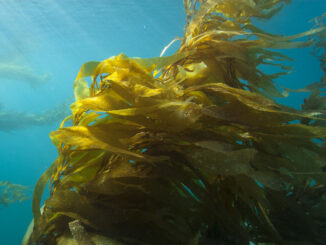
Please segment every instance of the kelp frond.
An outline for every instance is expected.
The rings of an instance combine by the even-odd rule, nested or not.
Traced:
[[[77,224],[85,239],[97,243],[102,239],[113,244],[246,244],[250,243],[293,244],[300,242],[322,244],[326,240],[325,207],[325,159],[324,140],[326,133],[323,111],[308,110],[300,111],[276,103],[272,98],[286,96],[289,90],[281,90],[274,80],[281,75],[288,73],[290,68],[281,64],[288,57],[271,49],[305,47],[314,44],[314,40],[296,41],[300,37],[317,35],[326,31],[323,26],[304,33],[288,37],[266,33],[253,25],[251,18],[268,19],[290,1],[274,0],[218,0],[196,1],[185,0],[187,23],[180,49],[172,56],[148,59],[130,58],[123,54],[98,62],[87,62],[82,66],[74,84],[76,102],[71,105],[72,113],[50,137],[58,149],[59,156],[48,171],[40,178],[35,190],[33,204],[35,227],[30,241],[39,244],[66,244],[76,238],[70,224]],[[50,180],[51,196],[46,202],[43,215],[39,212],[41,196],[45,183]],[[261,64],[277,66],[282,70],[276,74],[266,74],[258,68]],[[320,122],[320,126],[292,122],[305,120]],[[73,126],[65,127],[66,120],[72,120]],[[88,76],[92,79],[90,88],[85,80]]]

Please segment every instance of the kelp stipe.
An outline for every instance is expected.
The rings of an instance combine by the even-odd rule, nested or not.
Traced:
[[[291,69],[279,63],[290,58],[271,49],[306,47],[315,43],[314,39],[295,41],[299,37],[318,35],[326,30],[323,26],[304,33],[288,37],[269,34],[251,24],[251,18],[269,19],[289,1],[275,0],[256,1],[248,0],[208,0],[204,1],[184,1],[187,17],[185,36],[177,53],[173,56],[149,59],[130,58],[123,54],[98,62],[88,62],[83,65],[76,79],[74,86],[76,101],[71,107],[73,114],[65,120],[73,120],[73,127],[62,126],[50,135],[58,150],[59,156],[52,166],[41,178],[36,187],[33,203],[35,224],[30,243],[43,244],[68,244],[82,237],[89,242],[111,244],[248,244],[252,242],[256,244],[324,244],[326,239],[325,222],[325,162],[324,139],[326,132],[323,110],[296,110],[276,103],[272,98],[284,96],[290,91],[276,84],[275,78],[286,73]],[[51,196],[46,202],[43,214],[39,213],[41,189],[50,179]],[[268,75],[257,69],[260,64],[278,66],[282,71],[277,74]],[[294,120],[321,122],[319,126],[301,123],[289,123]],[[84,77],[92,76],[92,83],[89,89]],[[314,142],[317,137],[322,143]]]

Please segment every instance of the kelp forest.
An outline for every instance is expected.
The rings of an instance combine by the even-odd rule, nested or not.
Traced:
[[[282,49],[294,49],[313,47],[313,54],[320,62],[321,68],[326,75],[326,38],[325,16],[316,17],[311,30],[290,36],[267,33],[255,25],[258,21],[267,21],[288,4],[290,0],[183,0],[187,18],[183,37],[170,42],[180,42],[180,48],[171,56],[162,55],[155,58],[131,58],[122,53],[102,61],[90,61],[83,64],[74,83],[75,102],[71,106],[72,112],[50,136],[58,152],[58,157],[36,183],[33,198],[33,221],[27,230],[23,244],[113,244],[155,244],[159,245],[174,244],[204,245],[208,244],[272,244],[301,245],[326,244],[326,162],[325,139],[326,135],[325,96],[326,77],[303,88],[288,89],[285,83],[279,84],[277,78],[287,75],[292,69],[285,64],[293,60],[282,53]],[[300,110],[277,103],[277,99],[299,92],[310,92]],[[50,195],[43,205],[40,198],[49,182]],[[269,74],[263,70],[265,66],[280,69],[277,73]]]
[[[28,187],[17,184],[14,184],[8,181],[0,181],[0,205],[8,207],[7,206],[14,202],[20,201],[18,202],[20,202],[24,201],[28,199],[28,196],[26,194],[26,193],[29,189]]]

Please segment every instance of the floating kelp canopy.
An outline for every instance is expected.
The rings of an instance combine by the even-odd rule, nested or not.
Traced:
[[[33,204],[35,224],[29,244],[250,244],[324,244],[326,240],[325,167],[326,154],[324,142],[326,131],[323,118],[324,106],[311,109],[297,110],[276,103],[272,98],[285,96],[290,91],[275,83],[276,78],[289,72],[290,68],[281,63],[291,59],[273,49],[306,47],[315,43],[312,37],[325,31],[324,27],[317,27],[310,31],[290,37],[269,34],[252,25],[252,18],[265,20],[270,18],[290,1],[278,0],[211,0],[203,1],[189,0],[184,2],[187,18],[184,37],[177,53],[169,57],[146,59],[130,58],[123,54],[98,62],[86,62],[81,68],[74,85],[76,101],[71,105],[72,115],[65,120],[57,131],[51,133],[51,139],[58,149],[59,156],[39,180],[35,189]],[[51,193],[45,204],[43,214],[39,211],[42,192],[49,179]],[[280,67],[280,73],[269,75],[258,69],[262,64]],[[67,120],[72,120],[74,126],[64,127]],[[92,81],[89,89],[85,77],[91,77]],[[309,35],[308,41],[294,40]]]
[[[0,205],[2,205],[6,206],[6,207],[12,203],[17,202],[21,202],[26,200],[30,198],[26,195],[26,192],[30,189],[27,187],[22,185],[16,184],[10,183],[12,182],[2,180],[1,182],[0,180]]]

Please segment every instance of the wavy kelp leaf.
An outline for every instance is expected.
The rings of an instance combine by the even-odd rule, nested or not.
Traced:
[[[189,34],[193,32],[194,32],[196,27],[201,24],[202,24],[202,20],[204,17],[206,15],[211,12],[214,7],[218,4],[224,1],[222,0],[217,1],[211,0],[207,0],[200,8],[200,9],[193,14],[195,12],[191,11],[187,11],[187,9],[190,9],[191,5],[191,1],[185,2],[186,3],[185,6],[188,17],[188,26],[187,31],[190,32],[185,34],[191,35]],[[189,20],[192,16],[192,19],[190,23],[189,24]],[[196,3],[192,4],[195,6]]]
[[[90,95],[90,91],[87,82],[83,79],[77,79],[74,84],[74,90],[75,100],[78,101],[89,97]]]
[[[110,92],[105,94],[94,97],[89,98],[78,101],[73,105],[74,109],[77,110],[77,108],[89,108],[90,110],[97,111],[107,111],[122,108],[127,108],[129,104],[128,101],[127,101],[113,90],[110,90]]]
[[[82,65],[75,81],[73,86],[75,98],[76,101],[87,98],[90,96],[90,91],[87,83],[84,79],[84,78],[92,75],[96,69],[100,62],[95,61],[91,61]]]
[[[104,115],[96,112],[89,112],[84,114],[83,115],[80,119],[79,124],[81,126],[90,126],[88,125],[92,124],[102,116]]]
[[[145,58],[131,58],[131,60],[135,62],[140,65],[140,66],[146,70],[150,70],[151,71],[155,69],[160,69],[172,64],[176,63],[176,62],[185,58],[193,54],[195,52],[191,51],[186,51],[188,52],[178,53],[177,53],[173,55],[165,57]]]
[[[153,97],[161,94],[162,93],[162,89],[152,89],[145,86],[143,86],[138,84],[135,86],[134,93],[141,97]]]
[[[228,45],[237,43],[239,47],[243,46],[242,52],[248,54],[251,49],[271,47],[269,48],[294,48],[310,46],[315,42],[311,40],[300,42],[293,42],[293,40],[303,37],[307,37],[325,32],[325,27],[317,28],[300,34],[289,36],[273,35],[265,33],[253,28],[249,18],[252,16],[258,16],[264,9],[267,10],[269,5],[275,5],[283,6],[284,1],[277,1],[278,3],[270,1],[266,4],[258,3],[251,1],[247,3],[240,1],[232,3],[228,1],[209,1],[204,5],[217,6],[217,11],[213,7],[208,11],[206,8],[206,15],[201,17],[206,20],[199,25],[197,32],[193,32],[189,39],[184,42],[180,50],[184,50],[196,47],[198,55],[204,55],[203,51],[206,50],[212,52],[212,45],[215,42],[224,42],[229,44],[223,45],[223,47]],[[282,97],[287,96],[287,91],[283,93],[277,91],[274,84],[271,79],[262,79],[258,73],[255,77],[240,77],[248,82],[250,90],[256,92],[260,89],[267,90],[267,95]],[[267,63],[259,58],[251,55],[243,61],[244,55],[240,56],[234,55],[234,51],[228,51],[228,55],[237,59],[242,56],[241,60],[246,64],[246,68],[241,72],[244,73],[249,67],[249,74],[254,75],[254,71],[261,73],[256,69],[256,65]],[[186,12],[189,8],[189,14],[193,13],[197,1],[189,1],[186,5]],[[211,11],[215,11],[222,15],[218,17],[211,15]],[[252,32],[243,32],[247,25]],[[268,60],[277,60],[277,57],[271,56]],[[226,42],[237,36],[237,39],[230,42]],[[258,80],[262,80],[255,84],[250,84]],[[227,18],[234,18],[233,21],[228,20]],[[188,31],[191,29],[188,21]],[[261,87],[263,81],[265,81],[264,87]],[[287,70],[290,68],[279,66]],[[226,22],[233,25],[225,25]],[[223,64],[223,60],[221,60],[220,64]],[[238,5],[243,7],[234,7]],[[229,17],[223,17],[224,14]],[[271,16],[265,16],[266,19]],[[276,13],[279,9],[275,9]],[[237,17],[242,15],[242,18]],[[215,48],[215,53],[218,48]],[[235,69],[237,69],[238,64]]]
[[[105,142],[98,139],[98,137],[105,139],[107,139],[108,132],[100,128],[81,126],[76,127],[71,127],[63,128],[55,132],[51,132],[51,138],[55,138],[57,140],[64,141],[66,144],[78,147],[76,148],[81,150],[90,149],[100,149],[107,150],[114,153],[126,154],[138,158],[142,158],[142,156],[126,150],[122,148],[110,144]],[[115,145],[122,146],[117,141]],[[110,139],[113,141],[115,139]]]
[[[71,164],[75,164],[67,170],[62,174],[63,177],[61,181],[63,185],[67,187],[65,188],[69,188],[68,185],[73,186],[77,183],[83,183],[91,181],[93,179],[100,168],[102,163],[102,159],[104,152],[102,153],[97,153],[97,152],[91,157],[87,156],[87,158],[81,159],[84,161],[78,161],[83,163],[87,161],[87,164],[81,164],[73,163],[73,159],[70,163]]]
[[[93,75],[97,67],[100,63],[101,62],[95,61],[90,61],[88,62],[83,64],[80,69],[75,81],[79,80],[79,79],[87,77]]]
[[[326,191],[324,139],[326,131],[322,125],[325,120],[323,109],[319,106],[302,111],[287,107],[275,102],[274,97],[281,97],[292,91],[278,85],[275,79],[290,72],[290,67],[282,63],[292,59],[269,48],[295,48],[311,45],[313,41],[295,40],[307,36],[322,35],[323,27],[290,37],[266,33],[253,25],[250,18],[269,19],[289,1],[275,0],[256,1],[246,0],[216,0],[203,1],[189,0],[184,2],[188,20],[179,51],[173,56],[149,59],[130,58],[123,54],[98,62],[85,63],[75,81],[91,77],[89,93],[78,100],[72,106],[73,126],[59,129],[51,134],[51,138],[58,148],[58,164],[50,179],[51,196],[46,203],[45,211],[35,224],[32,242],[46,244],[55,243],[64,237],[69,237],[69,222],[79,219],[87,233],[92,232],[126,244],[231,244],[260,243],[285,244],[300,240],[320,244],[326,233],[323,214],[319,217],[314,216]],[[273,74],[266,74],[259,69],[259,65],[270,65],[281,69]],[[304,88],[308,91],[316,91],[323,87],[319,84]]]
[[[135,68],[134,72],[138,72],[142,73],[145,71],[151,71],[155,69],[159,69],[165,67],[178,61],[192,54],[194,52],[183,52],[185,53],[176,54],[171,56],[165,57],[149,58],[145,59],[135,58],[128,58],[126,55],[122,54],[110,58],[101,62],[93,61],[83,64],[77,76],[76,81],[79,81],[79,79],[91,76],[97,77],[99,75],[104,73],[109,74],[114,73],[114,67],[130,67],[131,65]],[[145,69],[142,71],[140,68]]]

